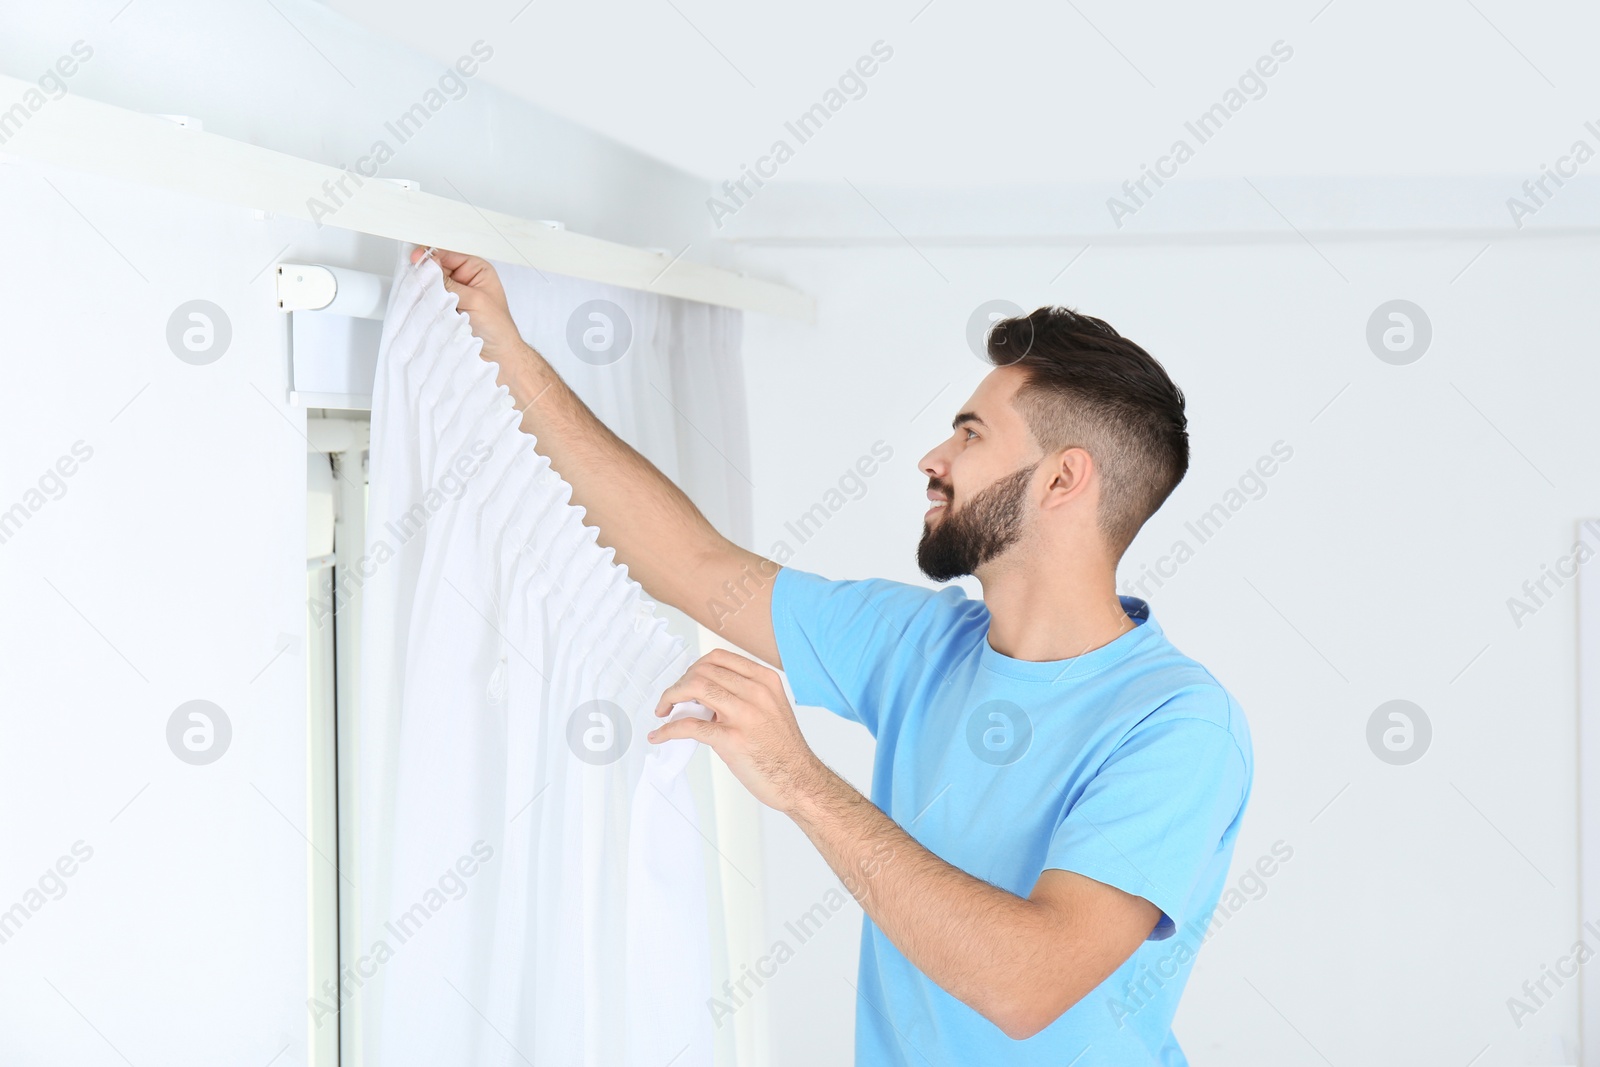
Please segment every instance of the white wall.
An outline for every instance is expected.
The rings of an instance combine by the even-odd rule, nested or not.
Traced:
[[[1071,245],[963,247],[911,237],[918,245],[742,247],[741,261],[818,294],[821,319],[814,329],[756,318],[747,327],[757,546],[766,550],[852,463],[882,437],[896,457],[795,556],[793,564],[834,577],[880,575],[912,581],[926,479],[914,467],[985,371],[962,341],[968,315],[986,299],[1065,303],[1106,319],[1162,360],[1188,396],[1194,459],[1189,476],[1127,552],[1119,578],[1136,580],[1212,504],[1281,439],[1294,454],[1169,581],[1146,587],[1153,611],[1177,646],[1207,664],[1241,700],[1253,729],[1258,767],[1254,795],[1236,850],[1234,877],[1281,838],[1295,854],[1205,947],[1177,1020],[1178,1035],[1196,1065],[1468,1063],[1554,1063],[1577,1048],[1576,982],[1518,1029],[1505,1003],[1576,940],[1573,586],[1517,627],[1506,601],[1574,546],[1576,521],[1600,509],[1588,438],[1599,377],[1587,309],[1600,251],[1597,240],[1498,241],[1463,274],[1483,240],[1317,240],[1326,261],[1304,242],[1115,246]],[[766,987],[779,1065],[849,1061],[859,912],[851,907]],[[835,882],[790,825],[768,820],[772,935]],[[1431,350],[1409,367],[1380,362],[1364,340],[1369,313],[1396,296],[1421,304],[1435,327]],[[1394,697],[1419,703],[1436,731],[1429,752],[1409,767],[1380,763],[1364,740],[1368,716]],[[824,759],[865,788],[872,742],[861,728],[810,710],[803,723]]]
[[[0,550],[5,744],[0,747],[0,806],[10,814],[0,858],[0,908],[22,901],[32,914],[0,948],[0,1026],[11,1063],[200,1062],[265,1060],[289,1044],[283,1062],[304,1063],[306,944],[304,566],[305,448],[302,417],[286,409],[281,315],[267,299],[272,273],[256,276],[288,233],[238,210],[201,206],[74,174],[0,165],[14,251],[0,267],[10,383],[0,462],[0,500],[14,522]],[[224,307],[233,338],[221,358],[206,367],[187,364],[166,345],[167,318],[183,303],[201,297]],[[188,766],[167,747],[167,722],[179,705],[198,698],[216,703],[231,724],[232,740],[211,765]],[[79,838],[93,851],[54,900],[36,908],[25,894]],[[58,484],[45,476],[80,440],[89,458]]]
[[[1457,3],[1243,0],[1211,5],[1162,0],[1060,4],[1028,0],[885,4],[816,0],[800,8],[725,0],[607,0],[603,3],[535,4],[458,0],[447,12],[415,0],[329,0],[353,17],[441,57],[440,25],[504,28],[516,59],[489,74],[499,85],[718,182],[738,177],[783,137],[800,150],[782,166],[783,179],[966,187],[1000,180],[1100,180],[1109,192],[1185,134],[1182,124],[1218,101],[1278,40],[1293,53],[1257,88],[1227,132],[1185,167],[1185,175],[1536,173],[1582,133],[1600,82],[1589,52],[1600,12],[1571,0],[1530,8],[1499,0]],[[849,94],[823,133],[800,146],[784,128],[832,89]],[[840,83],[840,76],[879,41],[894,52],[863,84]]]

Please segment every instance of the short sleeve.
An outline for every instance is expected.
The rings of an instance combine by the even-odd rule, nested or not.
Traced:
[[[1161,909],[1162,916],[1149,939],[1166,939],[1196,916],[1188,913],[1197,888],[1242,812],[1248,794],[1250,774],[1247,758],[1230,730],[1207,717],[1168,718],[1135,729],[1117,748],[1066,813],[1052,835],[1047,852],[1045,867],[1072,871],[1151,901]]]
[[[903,698],[944,651],[968,601],[958,587],[939,591],[884,579],[830,580],[786,566],[775,577],[772,598],[772,624],[782,666],[798,703],[827,709],[864,725],[877,737],[885,704],[898,696]]]

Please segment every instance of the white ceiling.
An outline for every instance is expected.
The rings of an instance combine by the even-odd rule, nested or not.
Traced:
[[[731,0],[607,0],[597,3],[534,1],[329,0],[330,6],[369,28],[449,63],[480,37],[496,50],[479,76],[539,106],[582,123],[662,160],[716,181],[736,176],[781,137],[797,149],[780,178],[919,186],[963,186],[1075,180],[1122,182],[1185,136],[1184,123],[1217,101],[1279,39],[1294,55],[1182,169],[1184,176],[1308,174],[1537,174],[1581,137],[1600,147],[1582,123],[1600,116],[1600,69],[1591,59],[1600,13],[1572,2],[1532,6],[1499,0],[1307,0],[1200,5],[1169,2],[904,0],[891,5],[822,0],[776,12]],[[804,145],[783,124],[820,100],[845,70],[881,39],[894,56]]]

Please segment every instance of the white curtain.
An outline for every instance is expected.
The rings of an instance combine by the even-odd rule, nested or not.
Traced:
[[[570,491],[518,427],[519,417],[430,259],[412,269],[402,249],[386,318],[374,392],[367,557],[363,562],[359,961],[342,961],[359,983],[363,1056],[368,1066],[532,1063],[698,1067],[711,1064],[710,955],[701,820],[684,771],[694,743],[648,744],[655,700],[693,657],[568,501]],[[749,503],[737,313],[498,264],[522,335],[554,363],[599,417],[687,489],[712,520],[737,537],[748,530]]]

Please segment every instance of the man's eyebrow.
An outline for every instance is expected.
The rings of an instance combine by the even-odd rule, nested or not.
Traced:
[[[983,419],[975,413],[971,411],[964,411],[957,415],[952,421],[952,429],[958,429],[963,425],[969,423],[976,423],[981,426],[987,426]]]

